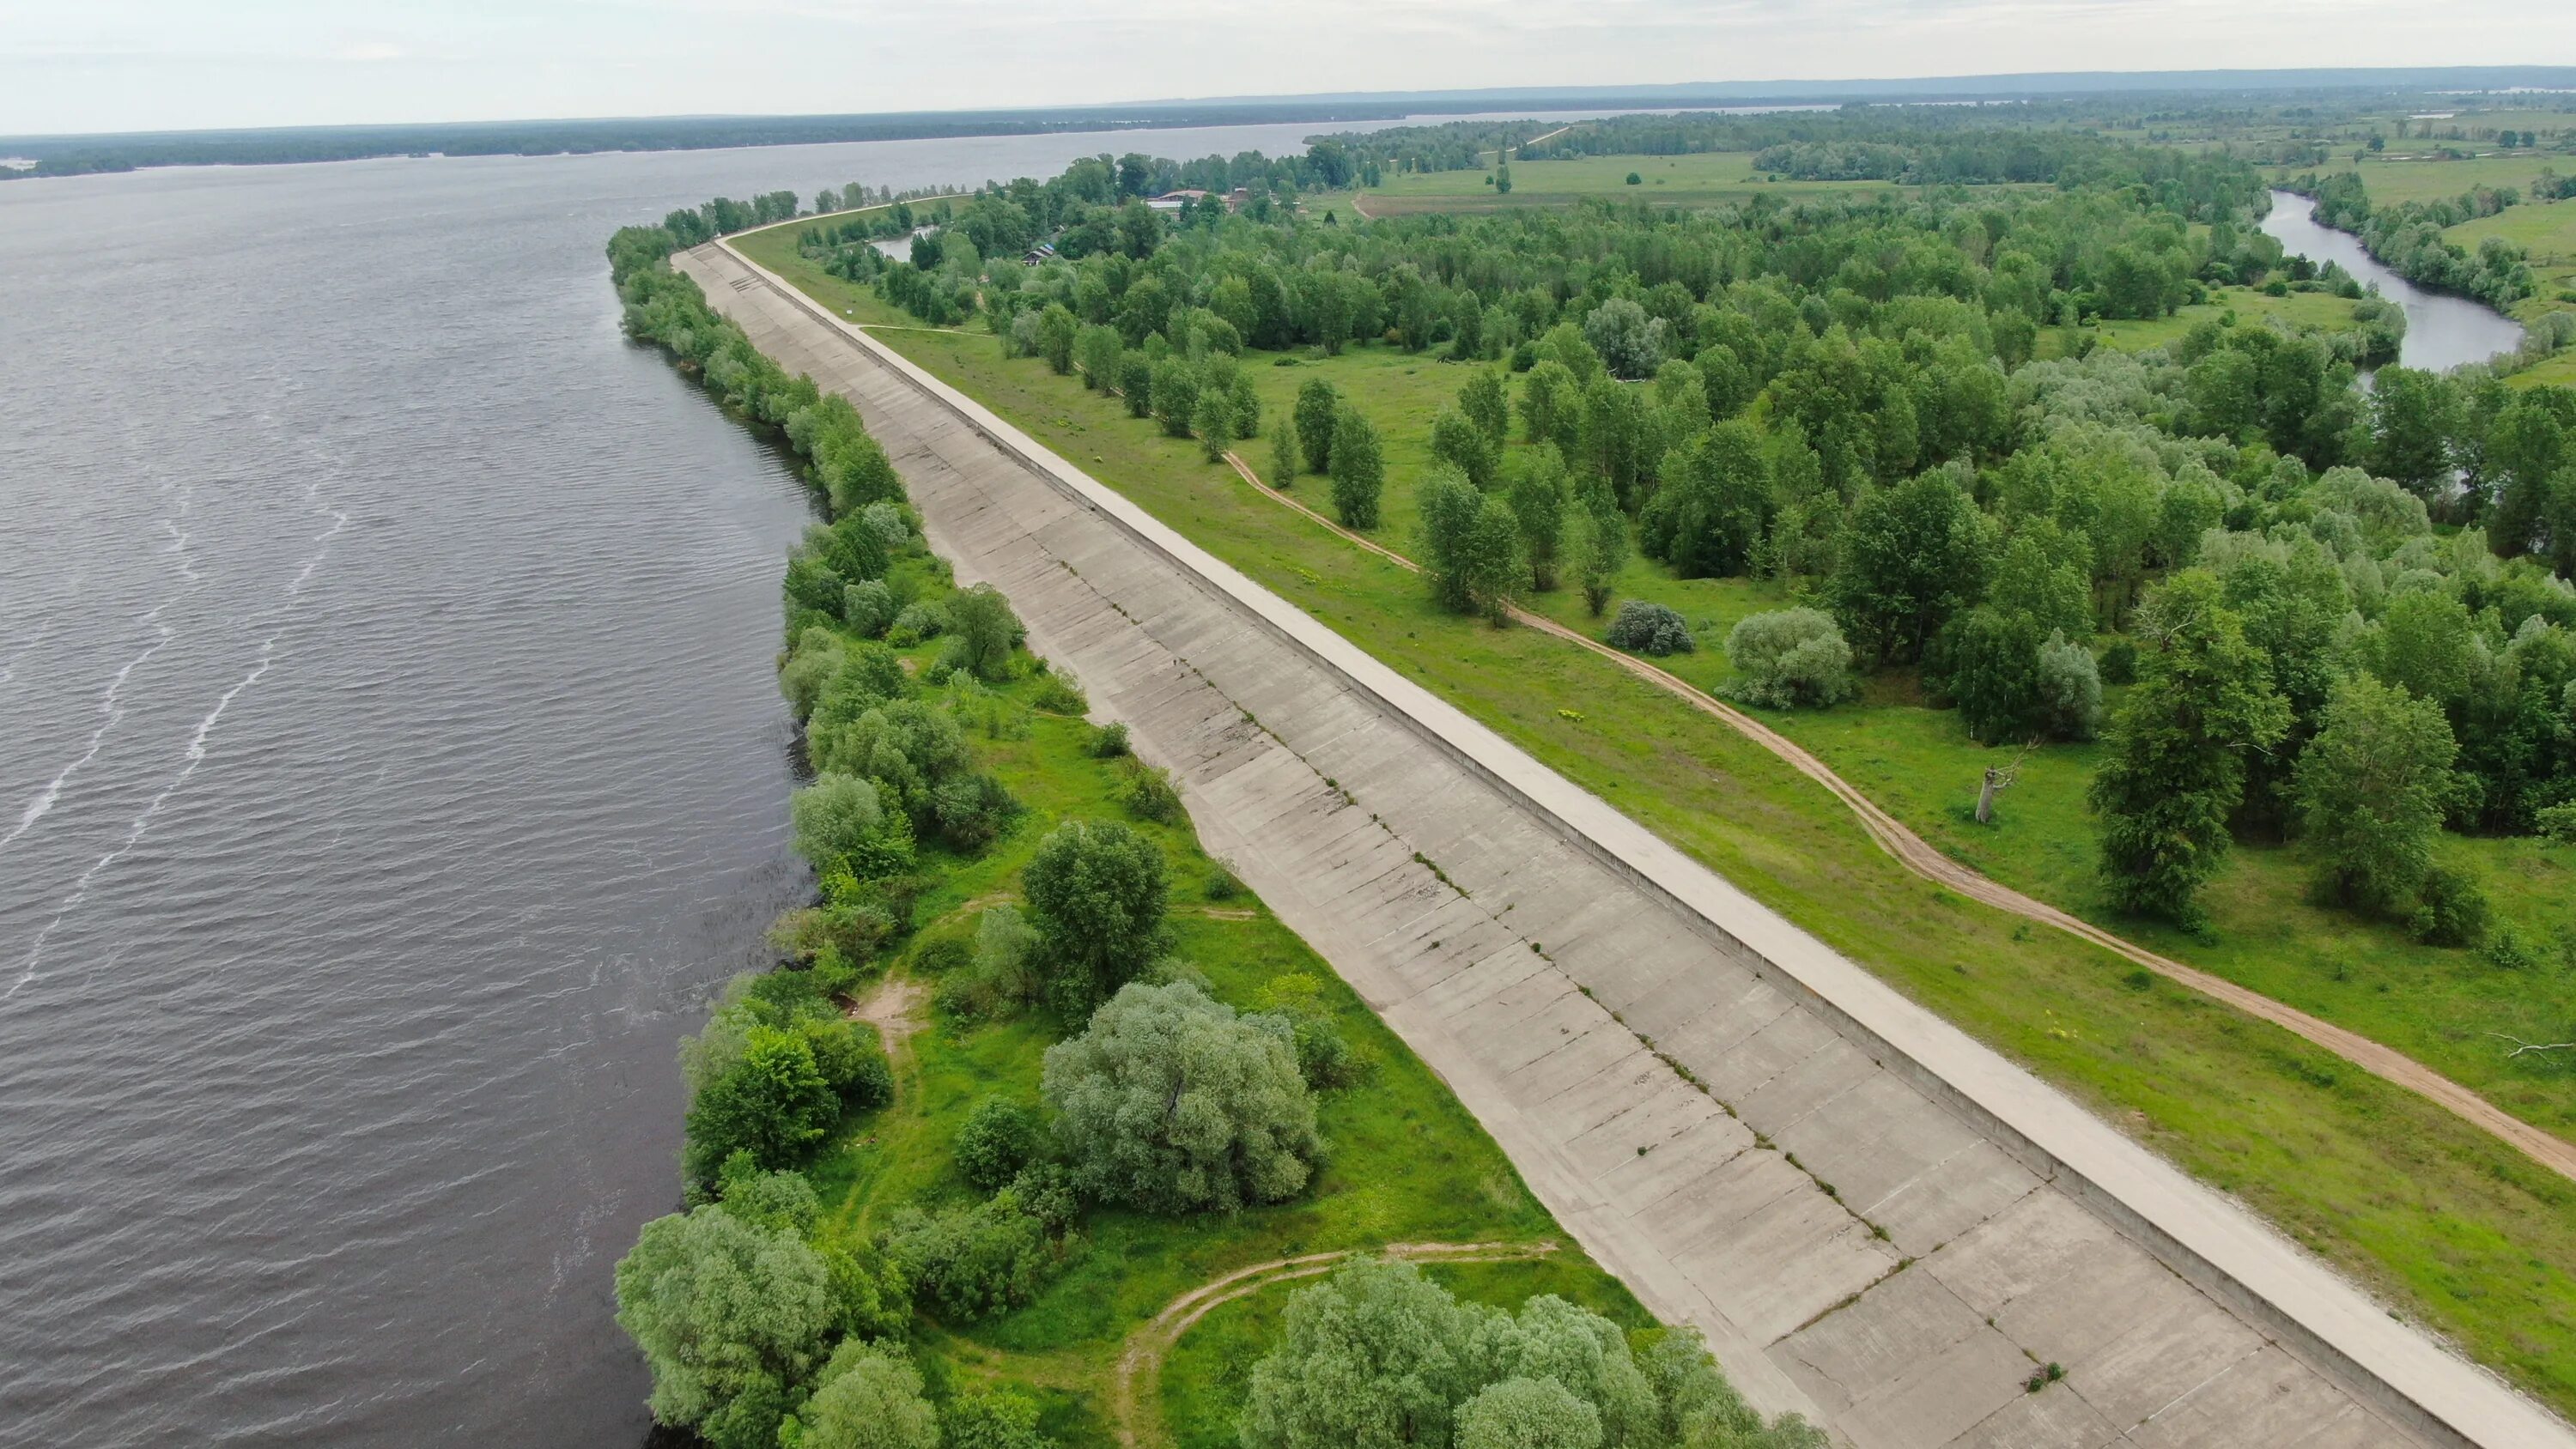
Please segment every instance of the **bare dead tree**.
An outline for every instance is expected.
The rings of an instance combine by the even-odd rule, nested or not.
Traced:
[[[1997,796],[2017,782],[2018,774],[2031,746],[2026,744],[2010,765],[2001,769],[1990,766],[1984,770],[1983,783],[1975,810],[1975,820],[1981,824],[1991,823],[1994,803]]]
[[[2491,1032],[2487,1034],[2510,1043],[2513,1049],[2506,1054],[2507,1061],[2529,1054],[2537,1055],[2553,1052],[2576,1051],[2576,1041],[2553,1043],[2531,1043],[2507,1034]]]

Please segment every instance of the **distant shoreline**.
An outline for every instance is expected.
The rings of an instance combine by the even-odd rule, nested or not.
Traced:
[[[47,135],[0,136],[0,156],[36,163],[23,171],[0,168],[0,181],[198,165],[269,165],[418,156],[569,155],[1301,123],[1331,125],[1518,111],[1749,110],[1810,106],[2067,100],[2112,94],[2187,95],[2222,90],[2266,92],[2377,91],[2415,95],[2576,90],[2576,66],[2523,66],[2424,68],[2039,73],[1902,79],[1782,80],[1641,85],[1528,87],[1151,101],[1037,110],[1020,108],[871,114],[554,119]]]

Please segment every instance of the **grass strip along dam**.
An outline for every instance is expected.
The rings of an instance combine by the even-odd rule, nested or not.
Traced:
[[[2183,1446],[2576,1445],[2557,1420],[2391,1316],[2285,1239],[1323,626],[1181,538],[1132,504],[718,243],[672,259],[778,363],[848,397],[894,460],[941,554],[1008,594],[1041,651],[1080,677],[1099,715],[1127,723],[1143,753],[1171,769],[1203,834],[1455,1089],[1562,1223],[1661,1318],[1699,1327],[1746,1398],[1768,1411],[1802,1411],[1854,1446],[2135,1444]]]

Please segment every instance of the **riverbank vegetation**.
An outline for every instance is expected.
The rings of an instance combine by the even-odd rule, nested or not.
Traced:
[[[1106,1445],[1123,1346],[1167,1303],[1211,1278],[1283,1256],[1452,1240],[1541,1250],[1538,1272],[1485,1281],[1486,1301],[1681,1374],[1705,1403],[1670,1423],[1745,1425],[1690,1338],[1665,1332],[1560,1233],[1471,1115],[1344,984],[1197,842],[1167,780],[1127,753],[1123,729],[1087,724],[1081,690],[1028,653],[1008,601],[988,589],[959,589],[923,543],[892,466],[845,401],[785,375],[664,262],[679,238],[660,227],[620,231],[610,250],[630,334],[666,347],[744,420],[775,430],[805,466],[824,516],[787,561],[781,681],[815,775],[793,799],[794,848],[815,867],[821,896],[773,928],[781,966],[734,982],[682,1054],[691,1097],[682,1167],[687,1210],[651,1223],[617,1271],[619,1317],[651,1365],[655,1417],[723,1449]],[[1798,1426],[1755,1425],[1742,1444],[1806,1445]],[[1161,1382],[1193,1403],[1209,1397],[1186,1366]],[[1570,1381],[1559,1390],[1593,1403],[1599,1386]]]
[[[2554,1403],[2576,1403],[2576,1197],[2565,1182],[2421,1101],[2071,941],[1928,891],[1885,860],[1829,796],[1705,716],[1562,644],[1478,621],[1498,596],[1599,635],[1624,597],[1669,607],[1697,645],[1661,662],[1714,692],[1740,688],[1728,641],[1748,618],[1810,608],[1838,637],[1768,622],[1747,699],[1827,701],[1850,690],[1829,659],[1785,669],[1774,655],[1850,653],[1857,699],[1763,714],[1944,849],[2018,888],[2409,1052],[2550,1131],[2576,1131],[2567,1062],[2511,1046],[2566,1040],[2576,929],[2555,812],[2574,787],[2576,596],[2550,566],[2560,525],[2523,526],[2559,494],[2557,393],[2515,394],[2475,368],[2442,380],[2386,368],[2376,394],[2351,387],[2358,346],[2257,318],[2205,315],[2136,353],[2090,344],[2119,317],[2159,326],[2226,287],[2289,281],[2290,268],[2251,224],[2260,181],[2217,155],[2164,196],[2136,182],[2034,194],[1968,189],[1692,211],[1611,207],[1353,224],[1201,211],[1113,253],[982,273],[977,304],[995,334],[887,332],[890,342],[1835,944],[2278,1220]],[[1200,375],[1250,379],[1264,418],[1330,417],[1241,450],[1257,469],[1332,512],[1339,416],[1362,418],[1381,443],[1373,536],[1435,566],[1427,586],[1276,505],[1143,416],[1174,361]],[[748,253],[862,322],[911,320],[785,226],[746,238]],[[2388,808],[2302,785],[2299,757],[2320,742],[2401,782]],[[2011,776],[1992,825],[1968,813],[1988,765]],[[1076,339],[1065,358],[1012,336],[1030,315]]]

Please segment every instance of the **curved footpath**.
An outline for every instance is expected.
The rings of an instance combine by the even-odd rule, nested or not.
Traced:
[[[1514,606],[1512,620],[1600,655],[1711,715],[1817,782],[1843,802],[1882,850],[1919,876],[1984,904],[2076,936],[2246,1014],[2282,1027],[2367,1072],[2425,1097],[2561,1175],[2576,1180],[2576,1144],[2503,1111],[2467,1087],[2392,1048],[2231,981],[2160,955],[2081,918],[2001,884],[1940,852],[1799,744],[1668,671],[1539,614]],[[1226,461],[1253,488],[1346,540],[1409,571],[1419,572],[1420,565],[1264,482],[1241,457],[1229,450]]]
[[[849,397],[897,464],[941,553],[1011,597],[1042,652],[1078,675],[1101,715],[1127,721],[1143,753],[1172,769],[1203,835],[1460,1094],[1566,1229],[1664,1320],[1697,1325],[1752,1403],[1809,1414],[1857,1449],[2058,1444],[2322,1449],[2407,1444],[2576,1449],[2576,1432],[2402,1323],[2276,1233],[1736,890],[1728,883],[720,243],[673,259],[776,360]],[[2023,1381],[2049,1361],[2067,1377],[2030,1394]]]

